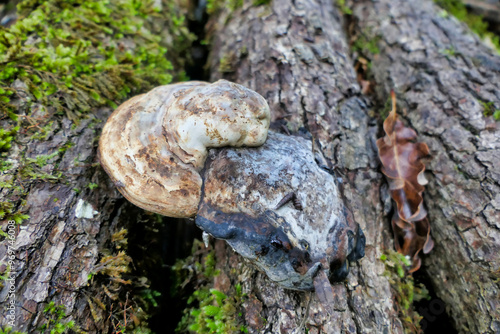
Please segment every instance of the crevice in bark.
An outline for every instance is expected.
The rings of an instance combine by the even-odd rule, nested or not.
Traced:
[[[195,0],[195,8],[193,12],[191,12],[188,18],[188,30],[196,36],[196,40],[193,42],[189,51],[191,58],[190,63],[186,65],[185,71],[190,80],[208,81],[210,77],[210,69],[205,66],[208,58],[208,49],[209,47],[205,39],[206,37],[205,26],[208,20],[208,15],[205,9],[206,1]]]
[[[150,320],[150,327],[153,332],[160,333],[164,332],[173,333],[182,316],[182,312],[186,306],[185,301],[180,300],[179,295],[173,297],[171,289],[174,283],[171,268],[175,263],[177,259],[182,259],[188,256],[191,252],[193,241],[195,239],[201,239],[201,230],[195,226],[194,222],[188,219],[178,219],[166,217],[162,217],[161,227],[158,236],[160,240],[157,245],[160,252],[161,260],[161,268],[153,266],[149,268],[148,276],[152,282],[151,289],[161,292],[161,297],[158,302],[159,306],[159,311]],[[189,286],[184,293],[189,294]]]
[[[161,292],[161,297],[158,301],[159,310],[149,321],[151,331],[158,333],[173,333],[182,317],[183,312],[187,305],[185,296],[190,296],[194,288],[188,284],[182,294],[173,294],[171,290],[174,283],[172,268],[177,259],[183,259],[191,254],[194,239],[202,240],[202,232],[194,223],[193,219],[179,219],[167,217],[161,217],[161,224],[158,236],[162,241],[158,244],[161,258],[161,268],[151,266],[146,276],[152,280],[151,289]],[[210,68],[206,67],[209,46],[206,41],[206,33],[205,28],[208,18],[205,8],[206,4],[204,1],[195,1],[195,7],[187,16],[188,28],[196,37],[187,53],[191,55],[191,61],[185,65],[185,72],[190,80],[210,81]],[[147,239],[142,238],[142,242],[147,242]],[[152,254],[141,254],[148,256]]]
[[[451,333],[456,333],[449,316],[445,310],[446,305],[442,300],[437,298],[430,280],[425,272],[425,262],[423,261],[420,269],[414,277],[416,283],[423,283],[429,291],[431,299],[429,301],[424,299],[414,303],[410,306],[419,314],[424,317],[420,324],[423,332],[427,334],[436,332],[442,330]],[[367,59],[371,62],[378,55],[360,50],[354,50],[353,45],[355,38],[359,38],[365,33],[361,30],[356,16],[343,13],[344,27],[349,45],[352,59],[355,65],[360,57]],[[367,93],[363,92],[361,94],[369,98],[372,103],[372,110],[375,110],[375,118],[377,121],[377,139],[384,136],[383,124],[384,118],[379,111],[382,111],[387,108],[387,99],[384,99],[382,94],[373,87]],[[368,70],[361,70],[359,62],[356,67],[358,83],[362,86],[361,80],[367,80],[372,85],[380,84],[376,79],[374,74],[368,66]],[[393,233],[392,228],[390,221],[394,210],[394,203],[390,203],[393,207],[382,219],[388,230]],[[427,310],[431,304],[439,303],[443,310],[438,315],[428,314]],[[411,124],[411,121],[405,117],[406,109],[401,107],[401,101],[397,105],[398,111],[398,116],[407,124]],[[393,235],[391,233],[390,249],[394,249]],[[384,205],[384,199],[381,195],[381,205]],[[424,194],[424,205],[427,207]],[[447,150],[452,151],[451,146]],[[349,298],[349,306],[352,301]],[[356,324],[359,326],[355,319]]]
[[[423,299],[414,303],[415,310],[424,318],[419,322],[425,334],[438,333],[446,333],[453,334],[458,333],[453,327],[451,319],[445,310],[446,306],[444,302],[437,297],[431,280],[424,271],[420,270],[414,273],[415,283],[421,283],[427,287],[429,294],[429,299]]]

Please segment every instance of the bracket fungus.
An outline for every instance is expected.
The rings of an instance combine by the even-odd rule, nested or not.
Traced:
[[[312,141],[305,138],[268,132],[270,117],[269,107],[262,96],[240,85],[220,80],[212,84],[201,82],[188,82],[158,87],[146,94],[140,95],[125,102],[111,115],[103,130],[99,145],[101,164],[124,196],[139,207],[170,217],[196,217],[196,224],[205,232],[217,238],[224,239],[232,248],[267,274],[270,279],[287,288],[298,290],[311,290],[345,278],[348,272],[348,261],[355,261],[364,256],[365,239],[362,230],[350,218],[341,198],[335,177],[316,163],[318,153],[312,150]]]
[[[144,209],[170,217],[191,217],[196,214],[201,194],[202,181],[200,173],[205,161],[208,147],[237,146],[258,146],[263,144],[266,138],[270,120],[269,106],[262,96],[240,85],[222,79],[212,84],[196,81],[161,86],[127,101],[118,107],[109,118],[103,129],[99,144],[100,163],[123,195],[134,204]]]
[[[348,219],[348,213],[342,202],[335,178],[316,163],[311,140],[269,132],[267,141],[261,147],[251,148],[211,150],[205,166],[203,192],[195,223],[203,230],[216,238],[224,239],[237,252],[252,262],[272,280],[289,289],[304,290],[313,290],[315,278],[321,269],[332,282],[344,280],[348,272],[348,261],[355,261],[364,256],[365,239],[362,230]]]

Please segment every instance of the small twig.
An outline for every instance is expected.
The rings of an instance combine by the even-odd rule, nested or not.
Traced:
[[[129,295],[127,291],[126,295],[126,299],[123,312],[124,312],[124,328],[126,328],[127,324],[127,319],[126,312],[127,310],[128,296]]]
[[[283,197],[283,198],[277,205],[275,208],[275,210],[279,209],[291,200],[292,201],[295,208],[296,209],[302,211],[303,209],[302,202],[301,204],[300,200],[295,193],[296,192],[291,192],[287,194]]]
[[[290,135],[290,132],[287,126],[283,124],[281,124],[281,127],[287,135]]]
[[[306,309],[300,324],[298,328],[297,327],[298,333],[300,333],[305,326],[305,324],[308,318],[309,314],[310,307],[312,298],[312,292],[310,292],[309,295],[309,299],[307,303]]]

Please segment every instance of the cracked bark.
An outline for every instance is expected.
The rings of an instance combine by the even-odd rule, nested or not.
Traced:
[[[378,170],[375,141],[379,128],[370,108],[370,100],[362,97],[356,81],[342,19],[329,0],[276,1],[269,5],[253,6],[248,3],[236,11],[220,13],[209,26],[214,37],[210,62],[213,80],[223,78],[238,82],[259,92],[268,100],[272,110],[275,130],[287,133],[310,131],[342,179],[344,200],[367,236],[366,257],[353,266],[346,282],[333,286],[337,299],[334,315],[327,317],[314,294],[284,290],[248,265],[223,242],[215,242],[217,267],[222,272],[214,278],[214,287],[225,292],[231,284],[241,283],[248,296],[243,305],[247,327],[254,333],[290,333],[305,319],[310,333],[403,333],[403,328],[380,257],[384,248],[393,248],[386,214],[391,210],[385,182]],[[444,300],[460,332],[499,332],[499,306],[500,136],[497,124],[484,115],[480,101],[491,102],[500,110],[500,61],[453,19],[439,16],[432,4],[385,0],[376,2],[356,2],[353,6],[357,31],[383,37],[378,42],[381,52],[372,59],[378,99],[385,100],[391,88],[395,88],[401,106],[408,110],[401,116],[420,134],[420,140],[428,144],[435,156],[427,168],[430,181],[425,197],[436,247],[425,259],[423,268],[431,277],[438,296]],[[15,329],[32,332],[46,321],[43,309],[50,300],[65,306],[68,320],[75,319],[80,328],[89,332],[113,331],[113,319],[110,310],[102,310],[95,300],[109,300],[98,279],[88,283],[88,274],[94,271],[103,250],[117,248],[110,243],[111,235],[131,225],[142,231],[154,224],[154,219],[124,201],[101,169],[95,165],[96,139],[102,127],[92,116],[73,128],[67,119],[55,123],[47,141],[41,145],[21,136],[20,143],[28,146],[26,157],[52,153],[71,140],[75,145],[49,162],[43,171],[65,170],[65,182],[53,183],[38,181],[31,184],[26,207],[31,218],[18,232],[16,243],[16,296],[18,315]],[[75,212],[80,199],[98,211],[90,218],[78,218]],[[106,120],[110,109],[96,111],[96,119]],[[6,306],[6,288],[0,293],[0,305]],[[0,247],[0,258],[4,258],[6,251],[4,243]],[[100,184],[96,190],[87,188],[90,182]],[[25,148],[20,145],[11,149],[17,154]],[[311,305],[307,316],[305,312],[310,299]],[[6,325],[6,318],[1,317],[0,324]],[[8,195],[8,190],[2,189],[2,196]]]
[[[125,312],[130,322],[130,309],[140,319],[144,320],[144,305],[138,291],[150,287],[150,277],[146,278],[143,269],[151,265],[158,269],[161,249],[159,231],[160,224],[155,217],[126,202],[100,166],[96,156],[97,144],[104,122],[113,111],[109,108],[96,109],[81,118],[77,124],[59,114],[50,103],[44,105],[29,93],[26,85],[17,79],[12,88],[16,90],[16,98],[10,102],[17,107],[16,114],[34,122],[24,122],[4,161],[3,154],[0,162],[12,165],[0,174],[0,202],[12,202],[15,211],[20,210],[31,218],[16,226],[12,245],[3,236],[0,242],[0,275],[7,277],[12,281],[0,280],[0,329],[11,327],[19,332],[32,333],[41,332],[41,327],[58,316],[43,310],[51,302],[62,308],[63,316],[55,322],[61,325],[73,320],[79,332],[98,333],[116,332],[116,325],[123,322]],[[117,268],[117,262],[109,261],[105,265],[99,261],[106,256],[115,256],[125,260],[123,266],[127,267],[126,259],[131,250],[138,252],[127,272],[122,272],[122,277],[112,277],[109,271]],[[39,132],[26,129],[45,125],[50,122],[43,139]],[[42,156],[51,157],[40,169],[33,161]],[[9,319],[11,302],[14,301],[15,320]],[[132,241],[138,235],[139,245],[127,245],[127,239]],[[8,220],[0,220],[0,227],[6,232]],[[2,128],[8,122],[3,114],[0,120]],[[16,187],[3,186],[5,181],[12,181]],[[164,27],[164,22],[155,21],[159,28]],[[9,268],[6,263],[13,259],[13,265]],[[118,255],[120,251],[127,252],[125,256]],[[47,332],[55,327],[53,321]],[[181,232],[177,236],[182,239]]]
[[[23,183],[30,188],[24,208],[31,218],[16,228],[14,265],[10,274],[4,273],[14,279],[16,319],[13,325],[7,317],[8,312],[1,312],[0,323],[3,327],[10,326],[21,332],[36,333],[51,318],[44,309],[50,301],[63,306],[65,316],[58,322],[63,323],[73,320],[81,331],[92,333],[116,332],[113,327],[123,319],[123,304],[128,298],[128,305],[138,306],[140,302],[133,293],[135,282],[128,286],[123,280],[129,279],[133,282],[144,273],[136,270],[124,273],[122,282],[109,276],[106,271],[111,265],[101,267],[100,258],[109,255],[117,255],[120,250],[130,250],[126,243],[117,244],[112,241],[114,234],[124,230],[137,229],[141,235],[148,234],[157,237],[140,247],[143,253],[133,260],[135,268],[141,267],[141,257],[155,252],[150,249],[160,249],[157,233],[150,233],[161,225],[155,218],[125,201],[99,165],[96,158],[97,139],[103,124],[100,120],[104,120],[111,114],[111,109],[101,109],[73,129],[68,118],[56,123],[46,142],[31,141],[25,153],[27,157],[34,158],[38,155],[55,153],[64,143],[73,142],[74,146],[70,148],[59,157],[55,157],[43,170],[49,174],[55,170],[64,171],[64,175],[56,182],[37,181]],[[0,307],[9,307],[9,288],[3,288],[0,293]],[[6,264],[8,257],[7,242],[1,242],[0,247],[0,259]],[[28,145],[27,138],[19,135],[18,142]],[[89,183],[99,184],[97,188],[89,190]],[[2,189],[2,196],[8,196],[9,189]],[[87,207],[86,214],[77,207],[82,205]],[[14,149],[17,153],[24,148],[20,145]],[[148,261],[153,262],[159,260],[150,257]],[[144,280],[144,288],[150,283]],[[88,280],[92,272],[93,278]]]
[[[428,144],[433,158],[428,165],[426,175],[430,181],[424,196],[431,223],[431,231],[436,246],[424,262],[424,269],[430,277],[437,294],[445,303],[457,329],[461,332],[488,333],[500,333],[499,266],[500,262],[500,128],[488,113],[486,103],[491,103],[495,109],[500,109],[500,58],[487,48],[462,24],[452,17],[444,17],[438,14],[440,10],[429,1],[412,2],[383,0],[378,2],[358,1],[353,3],[354,18],[356,22],[355,31],[379,37],[380,54],[372,56],[372,67],[376,85],[376,95],[381,100],[386,100],[391,89],[395,89],[405,121],[419,133],[419,140]]]
[[[93,270],[94,264],[98,262],[99,253],[115,228],[110,220],[115,216],[116,202],[120,196],[109,181],[105,180],[103,172],[98,168],[89,167],[95,160],[95,146],[92,141],[100,131],[101,125],[89,126],[96,119],[92,117],[82,121],[78,127],[71,129],[71,123],[67,118],[56,124],[47,141],[27,146],[26,157],[33,158],[41,154],[50,154],[56,152],[65,143],[72,141],[75,145],[66,151],[62,158],[57,157],[48,163],[44,171],[50,174],[55,168],[55,164],[59,162],[59,168],[65,171],[64,183],[35,182],[31,187],[25,206],[30,217],[17,231],[14,247],[16,260],[10,277],[15,278],[16,312],[16,321],[13,327],[20,331],[34,331],[44,323],[43,309],[49,301],[64,305],[68,316],[64,321],[79,318],[89,322],[92,318],[89,311],[86,307],[88,298],[93,295],[92,288],[85,292],[79,292],[78,289],[87,285],[87,277]],[[77,218],[75,210],[79,200],[98,212],[86,218]],[[0,296],[3,306],[7,306],[8,301],[7,297],[8,289],[2,289]],[[0,250],[1,258],[5,261],[7,254],[7,243],[2,243]],[[92,192],[86,187],[90,182],[99,183],[100,188]],[[101,110],[96,117],[104,119],[109,115],[110,110]],[[7,326],[8,319],[1,317],[1,323]],[[84,326],[83,328],[101,329],[104,327]],[[2,195],[9,195],[6,188]],[[19,145],[15,150],[24,148]]]

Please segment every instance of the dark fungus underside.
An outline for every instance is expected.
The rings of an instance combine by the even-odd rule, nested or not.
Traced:
[[[303,138],[270,133],[266,143],[258,148],[229,148],[211,151],[202,173],[204,181],[202,191],[202,197],[196,222],[199,227],[216,238],[224,239],[240,254],[256,265],[272,279],[287,288],[312,291],[314,277],[323,269],[332,281],[342,281],[348,273],[347,261],[354,261],[364,256],[364,235],[358,226],[349,226],[334,176],[319,167],[312,153],[312,141]],[[288,202],[281,202],[286,195],[290,198]]]

